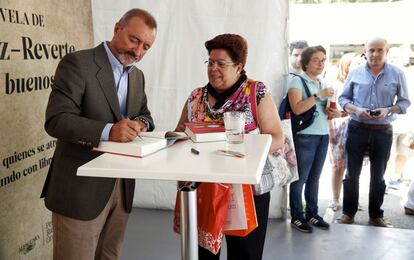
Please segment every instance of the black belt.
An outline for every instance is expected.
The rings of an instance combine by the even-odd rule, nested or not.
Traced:
[[[350,123],[352,125],[367,129],[388,129],[392,127],[391,124],[367,124],[359,122],[355,120],[351,120]]]

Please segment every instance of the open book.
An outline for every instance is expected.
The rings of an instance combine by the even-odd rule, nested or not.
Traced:
[[[187,123],[186,126],[185,133],[190,137],[193,142],[203,142],[220,141],[224,141],[226,138],[225,133],[225,129],[223,124],[216,122],[199,122],[195,123]]]
[[[156,132],[141,132],[140,137],[136,137],[133,141],[123,143],[119,142],[107,141],[101,141],[97,147],[92,150],[96,151],[121,155],[141,158],[158,151],[162,149],[172,145],[178,140],[184,140],[189,138],[182,132],[172,132],[158,131]]]

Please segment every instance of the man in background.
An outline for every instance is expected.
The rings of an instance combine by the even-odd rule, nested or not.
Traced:
[[[371,165],[369,199],[369,224],[381,227],[392,227],[384,220],[382,207],[386,185],[384,181],[384,174],[390,154],[393,133],[391,122],[396,118],[395,114],[404,114],[410,105],[405,76],[399,68],[385,61],[388,50],[388,45],[386,40],[382,38],[372,38],[365,43],[364,50],[367,62],[350,72],[344,86],[343,92],[339,99],[339,103],[345,111],[350,114],[351,120],[348,125],[346,146],[347,160],[347,173],[343,182],[343,215],[337,222],[351,225],[354,221],[354,217],[358,209],[359,189],[359,178],[363,162],[364,154],[368,152]]]
[[[302,72],[301,63],[300,63],[302,51],[309,46],[307,42],[303,40],[298,40],[300,41],[295,41],[291,43],[289,49],[290,49],[289,64],[289,71],[290,73],[301,74]]]
[[[294,74],[299,74],[303,73],[300,61],[303,50],[309,46],[307,42],[303,40],[298,40],[300,41],[295,41],[290,44],[289,49],[289,72],[287,75],[285,85],[283,91],[283,95],[284,97],[287,93],[287,86],[290,80],[293,78]]]
[[[54,236],[53,241],[53,257],[60,260],[65,259],[87,260],[96,259],[119,259],[128,217],[132,207],[135,183],[134,179],[96,178],[76,176],[77,168],[101,154],[91,150],[102,140],[121,142],[131,141],[144,131],[151,131],[154,127],[153,120],[147,106],[147,98],[144,90],[145,84],[143,72],[132,65],[139,61],[151,47],[155,39],[157,26],[154,17],[143,9],[131,9],[115,25],[113,39],[109,42],[104,42],[95,48],[76,52],[66,55],[58,65],[46,112],[45,128],[50,136],[57,138],[57,145],[41,197],[45,197],[45,206],[51,210]]]

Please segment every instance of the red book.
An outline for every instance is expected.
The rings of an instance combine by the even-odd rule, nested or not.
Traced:
[[[201,142],[220,141],[224,141],[225,139],[225,129],[223,124],[218,122],[199,122],[197,123],[187,123],[186,126],[185,133],[190,137],[193,142]]]

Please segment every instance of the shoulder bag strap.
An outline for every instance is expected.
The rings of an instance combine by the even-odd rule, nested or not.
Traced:
[[[253,82],[252,82],[249,87],[250,87],[250,103],[253,117],[255,122],[254,125],[256,127],[248,127],[251,128],[250,131],[255,129],[259,127],[259,125],[257,113],[257,104],[256,95],[257,81]]]
[[[292,75],[296,76],[300,78],[304,87],[305,91],[307,95],[307,97],[310,97],[311,95],[310,91],[306,83],[304,78],[301,76],[297,74],[292,73]]]

